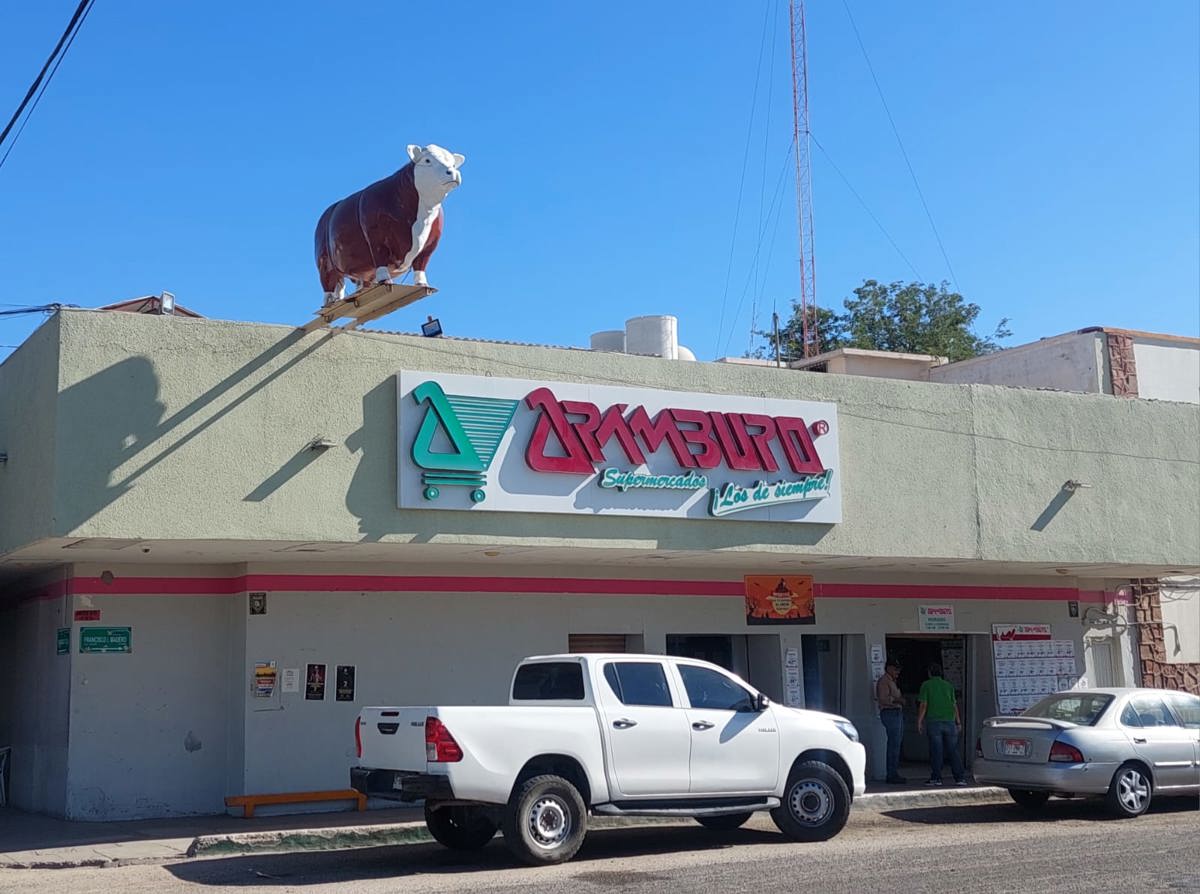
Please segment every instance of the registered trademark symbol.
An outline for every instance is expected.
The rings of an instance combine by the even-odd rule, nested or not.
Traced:
[[[821,436],[827,434],[830,429],[829,424],[822,419],[811,424],[810,429],[814,436]]]

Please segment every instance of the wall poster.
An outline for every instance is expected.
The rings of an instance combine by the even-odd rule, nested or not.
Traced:
[[[275,660],[260,662],[256,662],[254,672],[254,694],[256,698],[271,698],[274,694],[277,681],[277,668]]]
[[[308,664],[306,670],[306,683],[305,700],[324,700],[326,687],[326,664]]]
[[[283,668],[282,675],[281,690],[285,693],[295,693],[299,692],[299,668]]]
[[[339,665],[336,668],[336,676],[335,697],[337,701],[353,701],[355,696],[355,677],[356,671],[355,666]]]
[[[793,624],[815,624],[815,602],[813,592],[813,577],[807,576],[748,575],[744,577],[747,625]]]
[[[1074,641],[1052,639],[1051,626],[1047,624],[1012,625],[995,623],[992,635],[997,699],[1001,715],[1018,715],[1047,695],[1085,685],[1077,671]]]

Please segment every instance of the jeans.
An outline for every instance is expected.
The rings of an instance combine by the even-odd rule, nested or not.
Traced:
[[[899,708],[887,708],[880,711],[880,720],[885,729],[887,738],[886,757],[886,776],[889,781],[899,775],[898,771],[903,733],[903,711]]]
[[[954,721],[932,720],[925,721],[930,754],[931,772],[931,779],[938,780],[942,778],[944,755],[948,757],[955,781],[962,781],[966,778],[958,748],[958,737],[957,726]]]

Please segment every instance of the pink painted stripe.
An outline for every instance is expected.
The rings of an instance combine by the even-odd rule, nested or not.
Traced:
[[[1038,600],[1057,600],[1102,601],[1103,593],[1096,593],[1065,587],[1009,587],[989,586],[831,583],[814,583],[814,595],[831,598],[910,599],[930,600],[949,599]]]
[[[107,584],[97,577],[80,577],[50,585],[30,594],[26,599],[53,600],[67,594],[137,596],[228,596],[248,591],[289,592],[389,592],[596,595],[645,595],[742,598],[744,590],[742,581],[497,577],[471,576],[408,576],[289,574],[254,574],[231,577],[119,577]],[[1072,600],[1101,603],[1114,596],[1103,591],[1088,591],[1067,587],[1024,587],[853,583],[815,583],[814,595],[825,598],[944,600]]]

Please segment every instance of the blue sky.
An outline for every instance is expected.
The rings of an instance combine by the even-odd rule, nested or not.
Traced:
[[[0,175],[0,261],[8,274],[0,302],[15,306],[60,302],[92,306],[167,289],[205,316],[300,325],[322,301],[311,251],[315,221],[328,204],[401,166],[406,144],[434,142],[466,155],[463,186],[446,200],[446,232],[428,273],[439,294],[378,322],[376,328],[414,332],[427,313],[440,317],[447,334],[586,346],[589,333],[646,313],[676,314],[682,341],[704,359],[746,351],[752,325],[767,326],[773,306],[786,313],[797,292],[795,197],[788,154],[792,124],[785,2],[416,4],[296,1],[288,4],[98,2]],[[946,248],[960,292],[981,306],[980,332],[1010,317],[1013,345],[1091,324],[1200,336],[1200,4],[1167,0],[1137,8],[1114,2],[876,4],[847,0]],[[951,280],[840,0],[816,0],[808,8],[811,125],[827,156],[812,146],[818,301],[837,308],[861,280]],[[73,0],[46,0],[0,10],[0,110],[7,120],[70,16]],[[18,344],[41,318],[0,318],[0,344]],[[902,250],[895,251],[830,164],[831,158]]]

